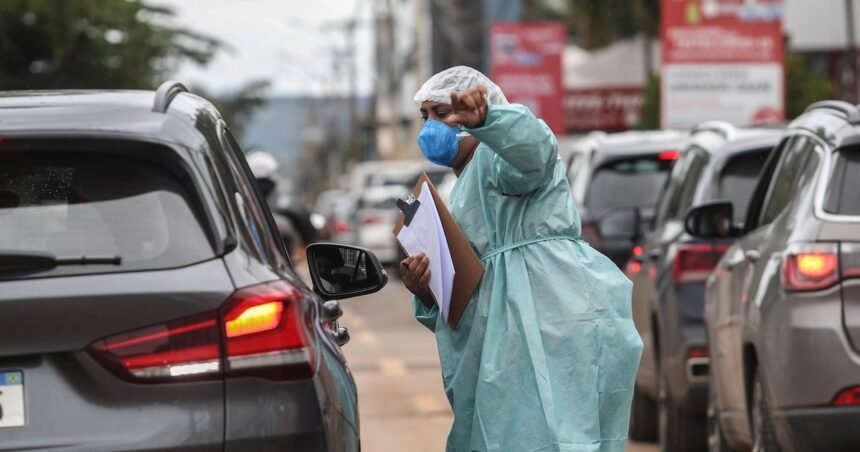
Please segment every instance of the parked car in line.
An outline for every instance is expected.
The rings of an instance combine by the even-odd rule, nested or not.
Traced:
[[[295,273],[268,208],[239,147],[213,105],[169,81],[154,91],[73,91],[2,93],[0,106],[0,324],[0,450],[223,450],[360,451],[356,387],[340,347],[348,340],[348,332],[337,324],[341,311],[336,299],[370,293],[382,288],[388,279],[372,252],[325,243],[307,249],[315,290],[308,288]]]
[[[601,237],[597,224],[620,208],[638,207],[639,216],[638,221],[644,231],[653,217],[654,207],[672,165],[678,156],[678,152],[687,135],[673,131],[638,131],[613,134],[594,133],[587,136],[575,145],[576,149],[572,155],[582,155],[581,168],[570,182],[572,193],[582,220],[582,238],[622,268],[627,261],[636,242],[628,239]],[[618,221],[622,223],[628,220],[611,218],[604,221],[611,223]]]
[[[711,357],[710,438],[711,450],[810,451],[839,451],[860,450],[860,312],[860,118],[858,107],[844,102],[828,101],[811,105],[806,112],[789,125],[782,140],[766,162],[748,207],[743,230],[733,226],[728,220],[745,207],[729,201],[717,201],[692,209],[684,224],[691,235],[716,242],[739,237],[727,251],[706,283],[705,318]]]
[[[359,200],[355,217],[357,222],[356,245],[372,250],[383,264],[388,265],[397,264],[403,256],[393,232],[399,213],[396,204],[396,199],[405,199],[411,191],[403,185],[370,187],[366,189]]]
[[[640,440],[659,439],[665,451],[683,451],[703,449],[706,443],[705,418],[707,402],[709,354],[703,325],[704,282],[731,241],[727,239],[717,242],[698,239],[685,232],[683,225],[686,212],[692,207],[716,200],[728,200],[745,209],[762,167],[769,153],[778,142],[782,133],[780,129],[738,129],[727,123],[711,122],[695,126],[674,167],[658,204],[653,230],[642,244],[637,246],[625,271],[634,283],[633,306],[634,322],[646,346],[637,376],[630,430],[631,437]],[[739,228],[744,220],[742,215],[732,218],[732,224]],[[631,228],[625,232],[631,238],[638,232]]]

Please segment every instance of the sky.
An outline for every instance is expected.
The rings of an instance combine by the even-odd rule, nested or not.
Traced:
[[[215,37],[228,44],[231,49],[221,52],[204,68],[190,62],[181,66],[175,78],[189,84],[199,86],[218,94],[230,93],[251,80],[268,79],[273,83],[269,93],[274,96],[321,96],[349,92],[345,69],[341,76],[334,76],[332,53],[336,51],[344,52],[346,47],[345,32],[340,24],[353,17],[358,9],[360,19],[355,38],[358,94],[367,94],[371,90],[373,67],[373,38],[370,23],[372,0],[314,0],[310,2],[300,2],[296,0],[150,0],[150,4],[171,7],[176,13],[175,22],[184,28]]]

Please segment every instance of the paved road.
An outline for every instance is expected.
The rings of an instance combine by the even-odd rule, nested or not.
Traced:
[[[446,436],[451,424],[451,411],[442,388],[438,356],[432,334],[413,319],[409,303],[410,297],[408,292],[396,277],[392,277],[387,287],[377,294],[343,302],[344,315],[341,323],[350,329],[352,340],[344,349],[358,385],[362,442],[363,450],[374,452],[399,452],[406,450],[417,452],[439,452],[444,450]],[[630,444],[629,452],[650,452],[658,450],[652,445]]]

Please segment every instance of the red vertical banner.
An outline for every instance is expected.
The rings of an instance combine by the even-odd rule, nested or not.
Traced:
[[[723,120],[739,125],[761,124],[783,121],[785,116],[784,93],[784,55],[782,31],[783,0],[662,0],[662,16],[661,123],[663,127],[689,127],[706,120]]]
[[[544,120],[555,133],[564,133],[565,126],[562,53],[566,42],[566,28],[563,23],[551,22],[537,22],[533,23],[511,22],[493,24],[490,31],[491,77],[502,89],[510,102],[523,104],[529,107],[536,116]]]

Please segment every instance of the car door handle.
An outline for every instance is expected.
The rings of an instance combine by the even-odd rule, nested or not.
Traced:
[[[745,260],[751,263],[752,263],[756,262],[760,257],[760,252],[757,250],[747,250],[744,254]]]

